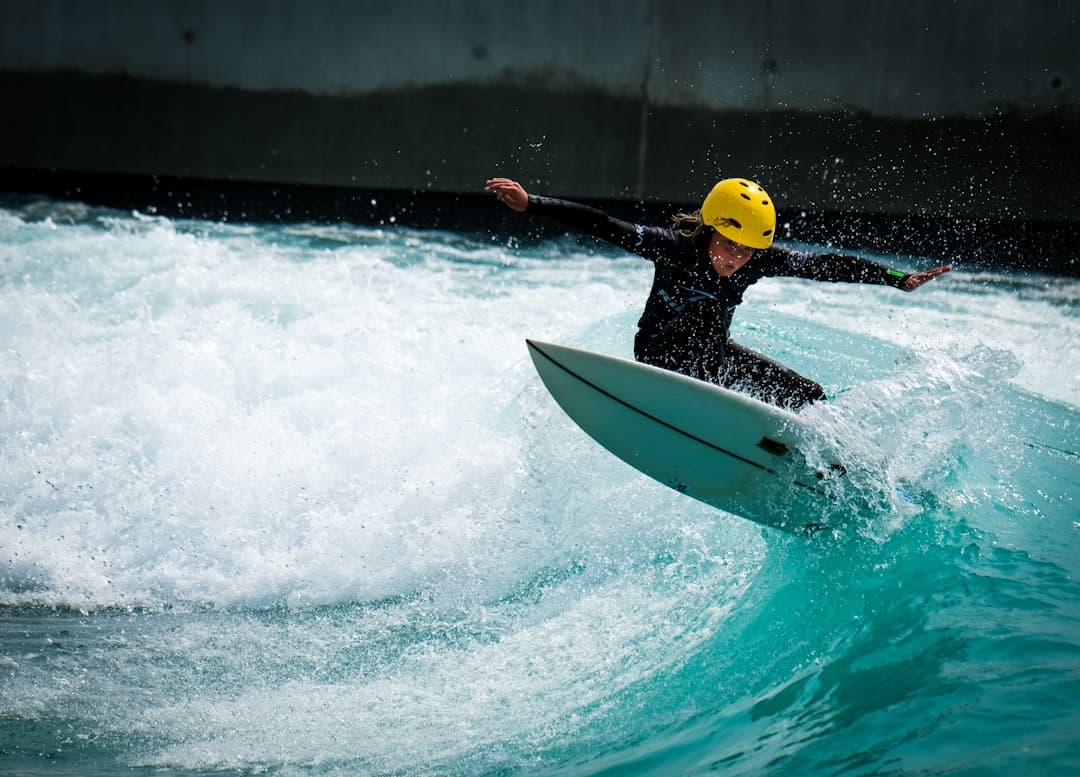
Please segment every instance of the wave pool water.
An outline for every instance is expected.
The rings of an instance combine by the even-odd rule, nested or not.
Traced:
[[[756,285],[738,314],[736,337],[819,379],[835,399],[805,411],[814,426],[849,452],[881,499],[853,501],[826,533],[797,539],[695,503],[642,477],[587,440],[545,394],[525,355],[525,336],[627,355],[651,268],[641,260],[573,239],[524,244],[496,236],[311,224],[270,226],[183,221],[50,201],[18,201],[0,210],[0,768],[14,775],[208,774],[340,775],[649,774],[1063,774],[1080,769],[1080,510],[1079,282],[1065,278],[958,270],[911,295],[889,289],[775,280]]]

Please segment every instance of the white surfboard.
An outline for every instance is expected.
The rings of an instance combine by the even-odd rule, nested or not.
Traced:
[[[530,355],[544,384],[561,407],[588,434],[622,460],[665,485],[708,504],[769,526],[799,533],[818,528],[814,503],[830,499],[821,481],[827,475],[807,464],[797,447],[813,433],[797,415],[733,391],[669,371],[617,357],[527,339]],[[843,472],[837,465],[828,475]]]

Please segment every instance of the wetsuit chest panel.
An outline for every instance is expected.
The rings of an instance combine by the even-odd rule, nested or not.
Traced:
[[[718,275],[704,255],[689,249],[677,257],[669,257],[657,262],[652,291],[638,326],[646,336],[676,327],[683,334],[691,332],[699,336],[726,338],[735,307],[741,303],[745,289],[759,277],[748,264],[726,278]]]

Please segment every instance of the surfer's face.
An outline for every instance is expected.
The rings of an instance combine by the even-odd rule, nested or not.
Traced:
[[[709,246],[709,252],[712,265],[715,271],[720,275],[725,277],[729,276],[748,262],[753,256],[755,249],[737,243],[715,232]]]

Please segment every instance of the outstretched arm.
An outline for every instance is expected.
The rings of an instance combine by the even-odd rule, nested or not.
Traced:
[[[902,290],[910,292],[929,281],[943,274],[952,270],[952,264],[944,265],[922,272],[907,275],[900,286]]]
[[[520,184],[512,179],[495,177],[487,180],[484,191],[495,194],[499,200],[515,211],[535,213],[553,218],[575,229],[615,245],[653,261],[677,248],[677,239],[671,229],[643,226],[614,217],[595,207],[556,198],[528,194]]]
[[[937,277],[952,270],[952,264],[944,265],[920,272],[910,273],[895,269],[863,257],[846,254],[822,253],[811,253],[775,246],[763,252],[763,259],[767,257],[770,261],[764,265],[767,269],[763,274],[790,276],[822,281],[861,283],[884,285],[910,292]]]

